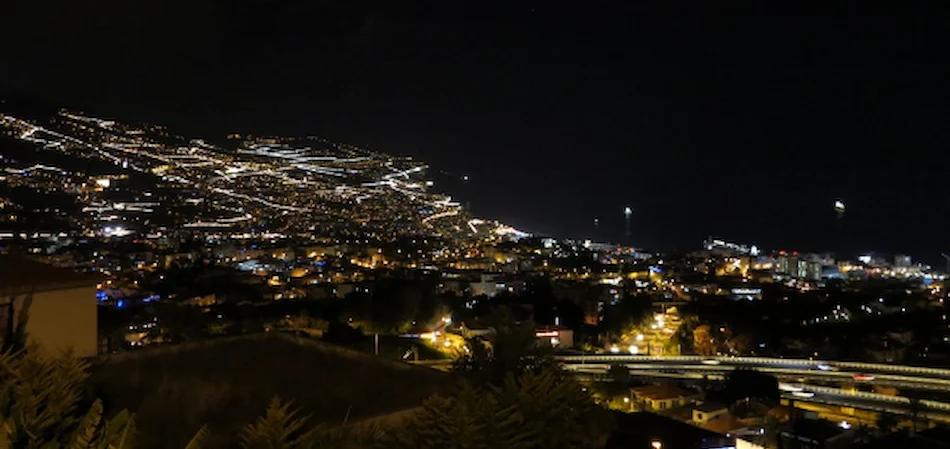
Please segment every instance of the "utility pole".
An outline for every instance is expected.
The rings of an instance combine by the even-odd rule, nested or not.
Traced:
[[[374,334],[374,352],[377,357],[379,354],[379,336],[378,332]]]

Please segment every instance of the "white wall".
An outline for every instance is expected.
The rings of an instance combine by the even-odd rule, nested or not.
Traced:
[[[745,440],[737,438],[736,443],[736,449],[764,449],[763,446],[749,442]]]
[[[31,342],[35,342],[53,354],[71,347],[75,356],[84,357],[97,355],[98,344],[97,313],[97,303],[94,286],[34,293],[27,327],[28,337]],[[26,294],[16,297],[15,314],[18,314]]]

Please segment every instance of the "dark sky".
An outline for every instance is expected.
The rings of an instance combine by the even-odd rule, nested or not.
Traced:
[[[316,134],[397,154],[411,154],[457,176],[469,174],[473,181],[455,194],[481,215],[499,218],[532,231],[622,241],[655,249],[694,248],[708,233],[776,249],[907,252],[934,261],[950,248],[948,156],[950,149],[950,16],[947,9],[869,9],[861,5],[790,9],[770,1],[751,9],[707,6],[710,2],[674,2],[528,1],[489,2],[172,0],[32,0],[0,6],[0,86],[118,118],[160,122],[183,131],[208,136],[233,131],[273,134]],[[624,240],[622,210],[627,204],[635,210],[631,237]],[[848,203],[847,215],[838,222],[831,207],[837,197]],[[600,230],[593,229],[593,217],[600,216]]]

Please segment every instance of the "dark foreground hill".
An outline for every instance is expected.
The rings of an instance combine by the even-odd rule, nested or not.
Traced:
[[[262,415],[269,400],[275,396],[292,403],[306,415],[312,415],[311,422],[339,426],[347,416],[350,422],[418,406],[429,395],[443,390],[451,382],[445,374],[312,341],[283,335],[265,335],[217,340],[114,356],[93,365],[91,382],[94,393],[102,398],[109,412],[126,408],[136,413],[139,446],[143,449],[182,447],[203,424],[208,424],[212,433],[208,449],[232,446],[239,429]]]

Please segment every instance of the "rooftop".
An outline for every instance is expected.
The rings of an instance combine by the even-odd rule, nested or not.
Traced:
[[[849,431],[842,428],[829,421],[809,419],[798,419],[788,425],[782,432],[783,435],[788,435],[817,442],[822,442],[838,436]]]
[[[864,447],[867,449],[889,449],[898,447],[904,449],[950,449],[950,430],[938,428],[934,428],[921,431],[912,435],[906,430],[902,430],[882,437],[871,442]]]
[[[683,397],[688,397],[696,395],[696,393],[668,384],[663,384],[659,385],[650,385],[631,388],[631,391],[638,396],[642,396],[652,400],[660,400],[673,399]]]
[[[95,285],[100,280],[95,276],[76,272],[68,269],[56,267],[24,258],[12,256],[0,256],[0,295],[3,296],[64,289]]]
[[[607,449],[620,448],[650,448],[653,441],[659,441],[664,448],[703,449],[730,447],[734,446],[732,440],[721,434],[690,425],[667,417],[647,412],[640,412],[630,414],[615,412],[616,429],[609,438],[606,447]]]
[[[695,410],[706,413],[711,412],[727,409],[728,407],[722,404],[716,402],[708,401],[694,407]]]
[[[703,428],[718,433],[727,434],[744,427],[744,424],[737,418],[728,413],[726,413],[706,422],[700,426]]]

